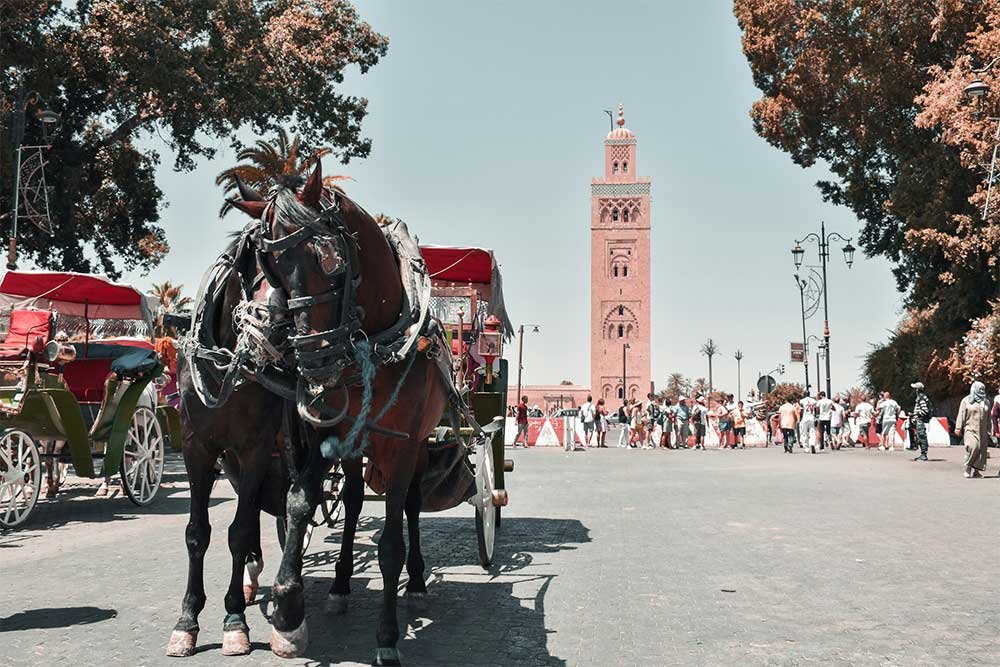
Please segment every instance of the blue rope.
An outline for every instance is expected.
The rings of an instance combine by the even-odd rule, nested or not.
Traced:
[[[354,358],[359,367],[362,384],[362,402],[360,412],[343,440],[339,439],[336,435],[329,435],[321,444],[321,452],[324,458],[331,459],[347,459],[358,458],[363,450],[362,448],[355,449],[354,444],[365,425],[371,405],[373,393],[373,381],[376,371],[370,352],[370,344],[366,339],[357,343],[354,350]]]
[[[355,448],[354,444],[366,423],[373,396],[373,384],[376,368],[371,356],[369,342],[365,340],[357,344],[355,351],[355,360],[359,365],[363,389],[361,409],[357,417],[343,440],[334,435],[328,436],[321,444],[321,454],[328,459],[355,459],[361,456],[368,444],[369,432],[365,430],[360,447]],[[412,350],[405,369],[388,400],[372,421],[377,424],[395,403],[417,356],[416,352]]]

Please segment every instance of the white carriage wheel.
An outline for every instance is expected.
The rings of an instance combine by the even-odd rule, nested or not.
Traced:
[[[26,432],[16,429],[9,429],[0,433],[0,527],[11,528],[22,524],[26,521],[40,494],[42,475],[41,459],[35,441]]]
[[[477,438],[476,453],[476,475],[477,495],[473,497],[476,510],[476,528],[480,563],[483,568],[489,568],[493,558],[496,527],[496,510],[493,503],[495,485],[492,442],[489,437]]]
[[[144,506],[150,503],[156,495],[161,482],[164,464],[165,451],[164,440],[159,422],[154,412],[148,407],[138,406],[133,413],[124,445],[120,470],[123,489],[130,500],[137,505]]]

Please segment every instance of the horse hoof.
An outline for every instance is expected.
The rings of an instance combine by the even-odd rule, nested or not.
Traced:
[[[239,628],[239,630],[224,631],[222,646],[222,655],[231,656],[245,655],[250,653],[250,641],[248,632]]]
[[[399,651],[395,648],[377,648],[375,662],[372,664],[380,666],[401,666],[401,657]]]
[[[329,612],[338,615],[344,615],[348,610],[348,606],[349,596],[340,594],[331,594],[328,595],[326,608]]]
[[[426,592],[407,592],[406,597],[407,604],[412,610],[420,612],[426,611],[428,607],[428,596]]]
[[[173,630],[165,652],[166,655],[172,657],[190,657],[193,653],[196,646],[198,631],[187,631]]]
[[[276,655],[282,658],[294,658],[299,657],[303,654],[308,643],[308,633],[305,619],[303,619],[302,624],[296,629],[289,632],[284,632],[272,627],[272,633],[270,641],[272,652]]]
[[[254,584],[246,585],[243,586],[243,591],[245,603],[248,606],[253,605],[255,600],[257,589],[258,591],[258,586],[255,582]]]

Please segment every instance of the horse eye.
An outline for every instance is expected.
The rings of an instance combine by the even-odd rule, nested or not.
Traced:
[[[315,251],[322,270],[328,275],[333,274],[340,270],[342,263],[342,259],[335,244],[331,241],[327,240],[318,240],[315,244]]]

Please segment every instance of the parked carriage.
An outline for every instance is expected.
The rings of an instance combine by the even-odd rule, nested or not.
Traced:
[[[48,460],[49,475],[63,464],[72,464],[77,476],[106,479],[118,473],[125,496],[141,507],[153,501],[162,480],[166,439],[179,446],[177,414],[171,408],[159,405],[154,380],[163,371],[150,339],[154,302],[134,288],[93,275],[38,271],[7,271],[0,280],[0,504],[0,527],[9,528],[24,524],[41,494],[44,460]]]
[[[456,360],[455,385],[461,389],[476,421],[485,426],[486,437],[478,437],[467,424],[459,435],[475,453],[476,493],[470,500],[476,508],[476,527],[480,564],[487,568],[492,561],[496,531],[500,524],[502,507],[508,504],[504,473],[513,471],[513,462],[504,458],[504,427],[507,402],[507,362],[501,358],[503,342],[514,333],[504,305],[501,274],[491,250],[471,247],[421,246],[421,251],[432,280],[430,314],[444,325]]]

